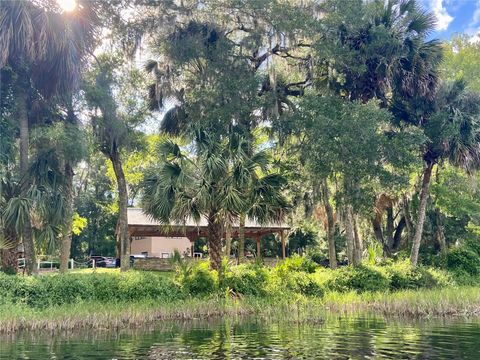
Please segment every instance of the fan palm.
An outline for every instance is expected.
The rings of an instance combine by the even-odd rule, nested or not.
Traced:
[[[20,172],[26,179],[29,165],[29,106],[32,93],[39,92],[46,98],[51,97],[56,94],[68,94],[77,81],[81,67],[79,65],[93,44],[95,12],[86,3],[79,6],[77,11],[71,15],[54,12],[30,1],[2,1],[0,5],[0,67],[10,66],[16,74],[16,81],[13,87],[16,100],[16,109],[20,132]],[[30,223],[27,221],[21,233],[25,250],[27,272],[32,273],[35,268],[35,255]],[[28,190],[28,181],[24,181],[23,196]]]
[[[283,212],[287,207],[286,201],[280,191],[284,183],[281,176],[272,173],[260,174],[260,169],[266,169],[268,162],[265,152],[259,152],[249,157],[244,152],[243,142],[233,135],[223,140],[211,133],[198,132],[193,145],[195,149],[193,153],[186,152],[176,143],[171,140],[165,140],[160,148],[160,158],[165,160],[159,169],[152,170],[145,178],[143,186],[144,194],[142,203],[145,212],[154,218],[164,223],[172,221],[183,223],[188,217],[199,223],[201,218],[207,219],[209,252],[212,269],[220,270],[221,259],[222,235],[225,229],[223,222],[226,218],[247,216],[260,222],[279,221],[283,218]]]
[[[84,83],[85,97],[92,112],[91,117],[91,122],[98,149],[104,154],[111,163],[114,171],[117,184],[119,208],[119,213],[117,229],[120,248],[121,266],[122,271],[128,270],[130,263],[129,259],[130,239],[128,232],[128,217],[127,213],[128,201],[128,192],[127,183],[123,167],[123,151],[139,146],[140,133],[136,129],[139,124],[147,118],[148,112],[146,105],[140,100],[143,94],[137,92],[139,79],[137,71],[120,68],[118,58],[109,54],[103,54],[97,58],[96,64],[88,74]],[[132,97],[136,100],[131,102]]]
[[[352,100],[368,101],[374,98],[380,98],[385,106],[389,104],[392,92],[402,96],[411,96],[415,95],[430,96],[437,85],[438,78],[437,67],[441,60],[442,46],[437,40],[427,40],[427,36],[435,29],[435,17],[430,13],[424,11],[416,0],[377,0],[368,2],[360,1],[327,1],[323,5],[327,14],[324,22],[325,32],[318,45],[321,63],[319,79],[325,79],[329,87]]]
[[[466,89],[464,81],[457,81],[450,83],[443,83],[434,100],[423,103],[423,108],[416,107],[414,111],[403,111],[403,115],[406,120],[419,124],[423,128],[428,140],[423,152],[423,157],[425,166],[423,171],[417,222],[414,235],[411,256],[411,264],[416,265],[418,261],[418,256],[425,218],[428,195],[432,172],[434,165],[442,161],[449,161],[452,165],[462,168],[468,172],[472,172],[480,166],[480,94],[471,92]]]
[[[73,178],[74,174],[73,167],[84,157],[84,139],[83,134],[78,125],[78,121],[70,103],[66,107],[66,112],[58,111],[50,116],[51,121],[55,121],[54,123],[47,126],[40,127],[35,131],[33,139],[34,147],[36,151],[34,163],[38,161],[38,155],[50,154],[46,160],[55,161],[57,167],[62,169],[61,194],[65,204],[65,215],[63,221],[60,251],[60,271],[63,272],[67,271],[70,257],[73,216]]]
[[[58,160],[54,151],[49,151],[38,154],[29,169],[28,176],[30,183],[27,193],[23,194],[24,184],[8,172],[0,181],[0,202],[2,210],[0,214],[0,222],[3,234],[0,241],[4,257],[2,256],[3,268],[16,269],[16,251],[11,251],[18,246],[18,236],[27,223],[32,224],[32,239],[37,249],[42,249],[44,253],[56,247],[57,240],[61,232],[65,216],[65,207],[63,187],[64,183]]]
[[[5,223],[5,212],[4,210],[11,199],[19,195],[20,191],[20,186],[12,180],[10,174],[6,172],[0,179],[0,208],[2,211],[0,214],[0,245],[1,267],[3,271],[16,272],[17,264],[16,248],[18,244],[18,240],[16,236],[16,233],[13,228]]]
[[[183,151],[179,145],[171,140],[165,140],[161,145],[159,151],[160,159],[165,159],[158,169],[153,170],[145,176],[143,187],[144,192],[143,201],[143,207],[145,212],[154,218],[164,223],[169,223],[170,221],[183,222],[189,217],[198,223],[202,217],[207,220],[208,228],[208,242],[211,265],[212,269],[220,270],[223,224],[224,213],[237,212],[243,207],[243,200],[240,193],[235,187],[235,183],[228,162],[228,141],[222,141],[210,134],[199,132],[195,139],[194,152],[190,153]]]
[[[286,181],[282,175],[272,171],[272,162],[266,150],[257,150],[253,139],[251,140],[246,140],[247,136],[243,136],[240,132],[231,137],[237,139],[231,145],[232,170],[236,188],[240,191],[244,200],[242,208],[239,213],[238,263],[242,263],[244,259],[245,237],[245,222],[247,217],[260,223],[278,222],[282,221],[289,207],[287,201],[282,192]]]

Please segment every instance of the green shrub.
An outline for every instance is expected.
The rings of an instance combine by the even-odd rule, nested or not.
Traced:
[[[330,278],[325,283],[326,287],[331,290],[343,292],[354,290],[359,292],[370,291],[383,291],[388,290],[390,286],[390,282],[387,275],[384,272],[369,266],[364,266],[354,267],[348,266],[332,271]]]
[[[108,303],[120,301],[136,301],[144,299],[155,299],[165,301],[170,301],[184,297],[181,287],[172,280],[154,273],[142,272],[127,272],[119,274],[59,274],[28,277],[17,275],[0,275],[0,297],[3,298],[2,302],[20,303],[35,307],[41,308],[85,301],[96,301]]]
[[[311,260],[318,265],[322,265],[328,263],[328,258],[324,253],[320,252],[313,252],[308,255]]]
[[[456,281],[453,279],[452,274],[442,269],[435,268],[429,267],[430,268],[426,268],[426,270],[432,277],[435,282],[435,286],[441,287],[450,286],[456,285]]]
[[[286,290],[296,293],[308,296],[323,297],[324,293],[324,289],[317,280],[313,274],[309,274],[304,272],[292,272],[283,285]]]
[[[449,251],[446,256],[446,267],[451,270],[456,271],[462,271],[470,275],[478,275],[480,272],[480,257],[473,251],[469,249],[465,248],[456,248]]]
[[[218,290],[218,274],[214,271],[210,271],[208,262],[202,262],[190,268],[189,271],[180,274],[178,278],[180,283],[185,291],[190,295],[194,296],[197,295],[203,296],[211,294]]]
[[[480,239],[479,239],[476,237],[472,238],[470,238],[466,239],[465,243],[465,247],[470,250],[474,252],[479,256],[480,256]]]
[[[223,281],[223,287],[229,288],[236,293],[244,295],[266,295],[266,286],[269,274],[266,268],[256,265],[243,264],[238,266],[232,267],[226,271]]]
[[[163,277],[151,272],[127,272],[124,276],[120,277],[118,288],[120,297],[119,300],[132,301],[142,299],[161,299],[165,301],[171,301],[183,298],[183,293],[181,287],[170,279]]]
[[[296,254],[286,259],[276,266],[275,269],[278,272],[286,273],[294,271],[295,272],[299,272],[314,273],[318,266],[311,260],[306,257],[300,256]]]
[[[269,288],[271,292],[284,296],[289,293],[294,294],[300,294],[310,296],[322,297],[324,293],[324,289],[317,280],[314,274],[315,270],[319,268],[313,261],[305,257],[295,255],[290,258],[288,258],[276,266],[270,273],[269,284]]]
[[[391,265],[385,266],[385,270],[390,280],[390,289],[393,290],[409,289],[426,288],[430,288],[438,285],[437,281],[433,275],[423,267],[412,267],[408,260],[404,262],[396,263]]]

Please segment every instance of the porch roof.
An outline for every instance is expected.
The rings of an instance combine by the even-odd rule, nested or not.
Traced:
[[[207,236],[207,220],[202,218],[198,224],[193,219],[189,219],[184,223],[177,223],[173,222],[169,224],[161,224],[145,214],[141,208],[128,208],[128,228],[130,236],[162,236],[171,237],[186,236],[192,241],[198,238]],[[255,221],[247,219],[245,225],[245,236],[248,238],[259,238],[265,235],[275,233],[279,233],[285,230],[289,230],[290,226],[283,224],[276,224],[274,223],[262,225]],[[232,237],[238,236],[238,232],[239,226],[237,221],[232,224]]]

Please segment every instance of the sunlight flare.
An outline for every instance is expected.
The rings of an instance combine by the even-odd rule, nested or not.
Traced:
[[[76,9],[77,5],[77,1],[75,0],[57,0],[57,2],[62,9],[67,12],[70,12]]]

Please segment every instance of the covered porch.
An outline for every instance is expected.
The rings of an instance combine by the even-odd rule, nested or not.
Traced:
[[[156,238],[187,238],[190,242],[190,257],[194,258],[194,246],[196,241],[201,238],[208,238],[207,222],[203,220],[198,224],[189,219],[185,224],[180,224],[174,223],[166,225],[161,224],[153,220],[144,213],[141,208],[128,208],[128,230],[131,238],[141,238],[145,237]],[[245,224],[245,238],[256,240],[257,256],[261,253],[261,240],[265,235],[278,234],[281,244],[281,256],[284,260],[286,256],[286,237],[290,228],[287,224],[272,224],[262,225],[253,221],[247,220]],[[238,223],[233,223],[231,227],[231,238],[238,238],[239,232],[239,228]],[[224,232],[224,238],[226,238],[226,232]]]

